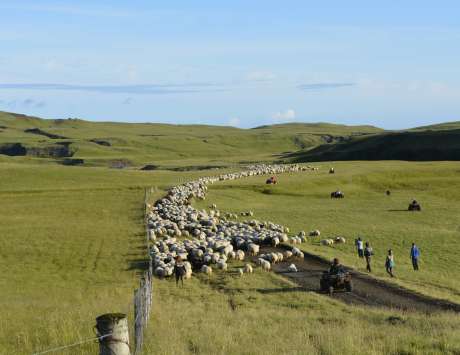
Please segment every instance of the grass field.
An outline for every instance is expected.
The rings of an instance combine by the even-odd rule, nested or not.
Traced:
[[[39,121],[41,129],[68,136],[73,124],[76,133],[70,138],[79,149],[77,155],[91,162],[86,167],[64,167],[49,159],[25,156],[9,157],[0,155],[0,240],[0,305],[3,309],[0,324],[0,354],[25,354],[93,337],[94,317],[106,312],[121,311],[132,315],[132,292],[138,284],[137,271],[133,262],[145,256],[142,219],[144,187],[156,186],[158,198],[169,187],[203,175],[218,174],[216,170],[178,172],[161,170],[147,172],[134,169],[107,169],[105,163],[113,157],[130,159],[136,163],[159,161],[161,166],[226,165],[245,160],[271,159],[283,149],[295,149],[300,140],[293,140],[291,133],[305,128],[285,126],[250,130],[244,140],[236,129],[217,139],[214,147],[200,148],[205,136],[217,128],[196,128],[191,137],[160,138],[162,146],[154,144],[145,148],[143,138],[125,143],[115,140],[109,148],[87,142],[88,138],[109,138],[123,133],[123,125],[102,125],[99,131],[80,121],[69,120],[59,124],[70,126],[60,131]],[[224,211],[255,210],[255,218],[286,224],[293,231],[320,229],[324,237],[343,235],[349,240],[347,244],[331,248],[318,246],[318,238],[302,246],[305,250],[328,257],[339,256],[345,264],[363,270],[364,266],[355,256],[352,240],[359,234],[372,243],[376,253],[374,260],[375,276],[387,279],[383,269],[385,249],[393,248],[396,255],[396,282],[423,293],[460,302],[459,266],[456,262],[459,198],[459,169],[456,163],[411,163],[395,162],[334,162],[337,174],[326,174],[330,163],[317,163],[321,171],[279,176],[279,185],[266,187],[263,176],[211,185],[207,200],[196,204],[201,209],[214,202]],[[290,282],[274,274],[257,272],[253,276],[241,278],[232,273],[216,274],[209,279],[200,275],[187,282],[184,289],[179,289],[169,280],[155,282],[153,314],[147,336],[147,353],[252,354],[284,353],[313,354],[393,354],[460,353],[459,316],[446,313],[429,316],[422,314],[348,306],[314,293],[301,292]],[[22,129],[30,127],[30,121],[12,131],[3,129],[0,143],[15,138],[28,144],[41,144],[42,137],[23,133]],[[421,272],[416,274],[411,269],[408,253],[411,241],[417,242],[422,252]],[[98,345],[94,343],[62,351],[58,354],[95,354]],[[171,135],[171,126],[139,125],[133,137],[150,128]],[[413,196],[421,202],[423,210],[420,214],[403,211]],[[345,192],[346,199],[338,201],[329,200],[329,193],[338,188]],[[320,135],[331,129],[337,134],[344,134],[343,127],[333,128],[320,125],[315,132]],[[315,137],[310,126],[303,139]],[[390,197],[383,195],[386,189],[393,191]],[[223,144],[229,149],[217,154]],[[262,137],[255,144],[253,134]],[[208,157],[211,150],[216,152],[216,157]],[[264,151],[268,141],[274,144]]]
[[[366,264],[357,257],[353,241],[358,235],[370,242],[374,249],[374,275],[387,278],[384,268],[386,251],[391,248],[394,252],[396,264],[394,281],[427,294],[460,302],[460,282],[457,276],[460,272],[460,266],[457,262],[458,236],[460,232],[457,213],[460,208],[460,171],[457,163],[357,162],[332,163],[336,169],[336,175],[327,174],[329,165],[322,165],[320,171],[279,176],[279,185],[264,185],[264,178],[252,178],[213,185],[210,189],[206,203],[199,203],[199,208],[214,202],[222,209],[230,211],[253,210],[256,218],[273,221],[287,226],[295,233],[319,229],[322,235],[301,246],[306,250],[331,259],[336,256],[342,259],[344,263],[364,272]],[[421,249],[421,273],[413,272],[409,254],[412,241]],[[320,239],[341,235],[347,239],[347,244],[330,247],[319,246]],[[410,213],[405,210],[413,197],[422,204],[422,213]],[[330,200],[329,193],[339,188],[344,192],[346,197],[342,200]],[[384,195],[387,189],[391,189],[391,196]]]
[[[143,218],[144,187],[156,186],[160,189],[190,178],[191,174],[111,170],[105,169],[2,163],[0,167],[0,239],[1,243],[0,256],[0,306],[3,310],[0,325],[0,354],[30,354],[34,351],[93,337],[96,316],[107,312],[120,311],[132,315],[132,298],[134,288],[139,286],[135,268],[131,269],[135,260],[145,258]],[[97,348],[93,345],[70,350],[64,354],[87,354]]]
[[[200,275],[187,282],[183,288],[177,288],[172,280],[157,282],[155,286],[152,318],[148,333],[146,354],[328,354],[458,354],[460,350],[459,320],[457,315],[445,313],[428,316],[423,314],[349,306],[312,292],[299,291],[296,286],[277,275],[256,270],[254,275],[239,277],[236,272],[224,274],[218,272],[209,278]]]

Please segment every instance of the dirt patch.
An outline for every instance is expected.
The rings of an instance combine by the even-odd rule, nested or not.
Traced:
[[[157,165],[150,164],[148,165],[143,166],[145,167],[140,168],[140,170],[147,171],[157,170],[160,167]]]
[[[386,307],[404,310],[414,310],[429,313],[440,311],[449,311],[460,312],[460,304],[455,303],[426,296],[393,284],[374,278],[369,275],[348,269],[352,275],[353,287],[353,292],[336,292],[332,297],[346,303],[378,307]],[[273,265],[273,271],[293,281],[304,290],[308,291],[319,292],[319,283],[322,273],[329,268],[330,264],[327,260],[312,254],[305,253],[304,259],[292,258],[290,260]],[[292,262],[296,265],[298,272],[288,272],[288,267]],[[276,248],[265,247],[260,251],[263,253],[281,250]],[[282,246],[286,249],[290,249],[290,246]]]
[[[92,139],[88,141],[102,146],[111,146],[112,144],[108,141],[103,140],[99,139]]]
[[[178,167],[168,168],[164,168],[164,170],[177,171],[181,172],[188,171],[193,171],[210,170],[214,170],[224,168],[228,167],[227,166],[223,166],[207,165],[196,165],[194,166],[188,166]]]
[[[67,137],[62,136],[44,131],[38,128],[33,128],[31,129],[25,129],[24,132],[33,134],[45,136],[51,139],[67,139]]]
[[[84,159],[80,159],[76,158],[72,159],[73,158],[67,158],[60,161],[59,161],[62,165],[69,166],[79,166],[84,165]]]

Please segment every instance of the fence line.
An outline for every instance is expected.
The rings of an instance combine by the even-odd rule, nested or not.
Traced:
[[[134,355],[141,355],[144,342],[144,334],[149,320],[153,297],[152,296],[153,287],[152,282],[153,271],[152,268],[152,259],[149,252],[149,236],[147,219],[148,207],[151,195],[157,190],[153,188],[145,189],[144,200],[144,220],[145,234],[148,257],[148,268],[143,273],[140,280],[140,287],[134,291],[134,337],[135,341],[134,350]]]

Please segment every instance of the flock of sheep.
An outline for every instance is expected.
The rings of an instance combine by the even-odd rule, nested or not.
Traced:
[[[263,164],[251,166],[245,171],[234,173],[229,173],[214,177],[205,177],[172,188],[165,197],[159,200],[153,205],[147,205],[147,222],[149,238],[152,243],[150,250],[154,274],[160,278],[167,277],[173,275],[176,257],[180,257],[184,262],[186,270],[185,278],[191,277],[193,268],[207,274],[212,274],[213,267],[226,271],[228,259],[233,259],[243,261],[247,255],[255,256],[259,254],[260,245],[270,245],[275,247],[282,243],[298,244],[306,241],[306,232],[301,232],[295,236],[288,237],[289,228],[267,221],[250,220],[238,221],[238,215],[231,213],[222,215],[215,205],[210,206],[210,210],[197,210],[191,206],[192,198],[204,200],[208,189],[207,185],[218,181],[231,180],[247,177],[261,175],[315,170],[318,168],[296,165],[267,165]],[[294,246],[291,251],[267,253],[259,255],[256,263],[263,270],[270,271],[272,264],[286,260],[294,257],[303,258],[303,253]],[[244,268],[238,269],[239,274],[254,272],[251,264],[245,264]],[[344,238],[334,240],[325,240],[320,242],[325,245],[336,242],[345,242]],[[253,211],[241,212],[242,216],[253,217]],[[297,272],[296,265],[291,264],[287,270]],[[309,233],[310,236],[319,236],[320,232],[316,230]]]

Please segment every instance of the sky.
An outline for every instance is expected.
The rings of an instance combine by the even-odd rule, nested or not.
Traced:
[[[460,1],[393,0],[379,1],[331,0],[327,1],[259,0],[206,1],[98,0],[58,1],[38,0],[0,0],[0,110],[23,113],[48,118],[79,118],[98,121],[154,122],[230,125],[246,128],[267,124],[290,122],[326,122],[346,124],[369,124],[389,129],[400,129],[442,122],[460,120]]]

